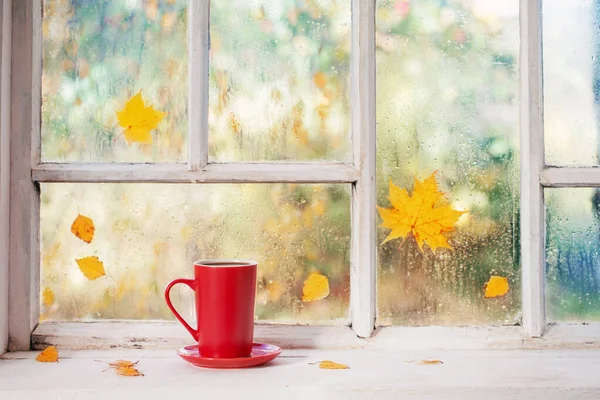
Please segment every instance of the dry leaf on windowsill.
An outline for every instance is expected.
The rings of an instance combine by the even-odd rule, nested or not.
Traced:
[[[435,365],[444,364],[444,362],[440,360],[435,359],[433,360],[407,360],[404,362],[411,363],[415,363],[425,365]]]
[[[50,346],[45,349],[36,357],[36,361],[41,362],[58,362],[58,351],[55,346]]]
[[[349,365],[334,362],[329,360],[323,360],[323,361],[312,363],[309,364],[313,365],[318,364],[320,369],[350,369]]]
[[[109,365],[109,368],[103,370],[103,372],[113,368],[117,374],[121,376],[143,376],[145,375],[133,366],[137,365],[140,361],[133,362],[126,360],[119,360],[112,362],[106,362],[98,360],[94,361],[105,363]]]
[[[118,375],[123,376],[143,376],[145,375],[135,368],[131,367],[116,367],[114,369]]]

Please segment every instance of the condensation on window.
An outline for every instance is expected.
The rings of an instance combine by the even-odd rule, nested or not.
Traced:
[[[350,161],[349,71],[351,42],[351,0],[320,0],[312,1],[282,0],[230,0],[211,2],[211,28],[209,114],[209,156],[217,161],[304,160],[325,160]]]
[[[600,111],[600,0],[544,0],[542,4],[543,28],[544,133],[546,156],[546,162],[550,165],[598,165],[600,128],[598,124]]]
[[[350,206],[348,185],[245,184],[176,185],[172,184],[109,184],[43,183],[41,189],[41,320],[59,321],[107,319],[174,319],[164,302],[163,292],[169,281],[181,277],[193,277],[193,262],[199,259],[222,258],[253,259],[258,261],[256,316],[258,320],[347,322],[350,278],[349,260]],[[329,292],[326,298],[303,302],[304,283],[312,273],[324,275],[329,283]],[[182,314],[192,320],[193,310],[193,292],[179,284],[172,292],[173,301]],[[85,276],[76,261],[97,256],[93,261],[102,263],[105,275],[92,280]],[[72,233],[72,224],[79,215],[91,218],[95,228],[90,242],[89,221],[85,220],[81,229],[75,229],[89,244]]]
[[[421,181],[434,173],[440,190],[451,208],[468,212],[455,223],[456,231],[444,233],[452,249],[440,248],[433,252],[427,244],[420,250],[412,234],[405,240],[400,238],[381,244],[391,230],[378,227],[378,323],[383,324],[417,325],[510,324],[517,322],[520,306],[520,277],[518,209],[518,54],[519,46],[518,1],[471,0],[467,1],[408,0],[382,0],[377,3],[377,204],[383,207],[390,207],[388,187],[389,181],[412,192],[415,178]],[[508,294],[486,299],[486,284],[493,275],[508,279]]]
[[[43,39],[42,106],[42,160],[54,162],[139,162],[184,161],[187,153],[187,94],[188,74],[186,30],[187,26],[187,0],[160,1],[156,0],[100,0],[96,1],[44,0],[42,28]],[[167,114],[158,126],[150,132],[151,140],[129,143],[117,118],[116,112],[122,110],[129,99],[141,90],[145,104]]]
[[[600,320],[600,193],[597,189],[585,188],[572,189],[546,189],[547,221],[546,238],[547,277],[546,300],[548,320],[556,322],[588,322]]]

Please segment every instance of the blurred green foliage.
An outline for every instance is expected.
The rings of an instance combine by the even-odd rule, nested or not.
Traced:
[[[439,184],[454,208],[468,210],[451,239],[455,251],[419,252],[413,240],[398,249],[399,241],[378,247],[378,321],[382,324],[430,324],[515,323],[519,313],[517,84],[518,24],[516,0],[499,5],[491,0],[381,0],[377,6],[377,203],[387,207],[388,180],[411,189],[413,177],[423,178],[438,170]],[[171,189],[156,185],[102,185],[102,190],[86,185],[53,184],[42,187],[42,287],[54,290],[55,302],[44,305],[43,319],[111,318],[172,318],[162,301],[162,289],[169,280],[190,273],[193,259],[212,257],[256,257],[260,263],[257,314],[260,319],[329,321],[348,318],[350,209],[349,190],[343,185],[252,185]],[[187,47],[185,36],[187,14],[186,1],[127,0],[105,1],[46,0],[44,5],[43,158],[49,161],[184,161],[187,150]],[[211,50],[209,108],[209,153],[213,160],[350,160],[350,0],[234,0],[211,3]],[[146,102],[169,114],[155,132],[154,145],[127,147],[113,114],[141,88]],[[83,252],[94,252],[104,260],[116,281],[82,282],[73,260]],[[302,281],[315,269],[330,277],[331,297],[313,304],[301,304]],[[79,211],[97,221],[97,247],[75,245],[68,228]],[[511,291],[502,299],[483,299],[483,287],[491,274],[510,275]],[[379,227],[380,243],[388,233]]]

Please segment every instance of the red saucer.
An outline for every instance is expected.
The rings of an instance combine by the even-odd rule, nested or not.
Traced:
[[[201,357],[198,350],[198,345],[191,345],[179,349],[178,354],[181,358],[195,366],[207,368],[248,368],[263,365],[275,359],[282,351],[280,347],[268,344],[254,343],[250,357],[232,358],[209,358]]]

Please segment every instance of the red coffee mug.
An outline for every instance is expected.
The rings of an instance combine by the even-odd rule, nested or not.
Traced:
[[[213,358],[233,358],[250,356],[253,342],[254,317],[257,265],[256,261],[226,260],[204,260],[194,263],[195,279],[177,279],[168,284],[165,290],[166,303],[175,316],[184,326],[198,343],[199,352],[202,357]],[[195,299],[197,323],[197,329],[193,329],[174,308],[170,299],[170,291],[173,286],[179,283],[185,284],[195,291]]]

